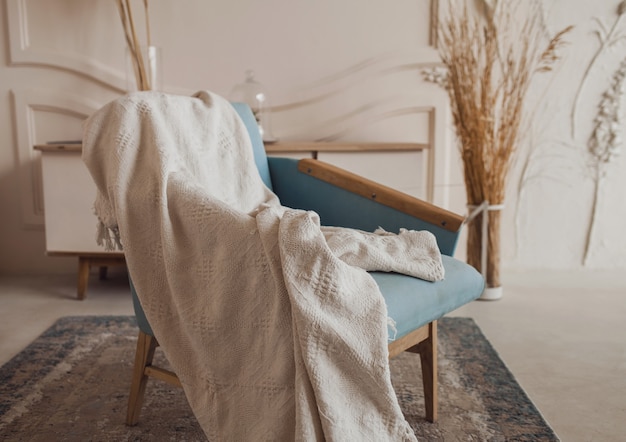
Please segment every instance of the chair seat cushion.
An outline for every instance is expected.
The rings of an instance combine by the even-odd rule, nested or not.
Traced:
[[[389,315],[396,323],[396,339],[434,320],[477,298],[482,293],[484,286],[483,278],[474,268],[460,261],[442,254],[442,259],[446,276],[444,280],[435,283],[396,273],[369,272],[377,283],[385,299]],[[154,336],[151,328],[140,305],[131,280],[131,291],[139,328],[145,333]],[[390,338],[395,336],[390,331]]]
[[[377,283],[385,299],[388,311],[388,316],[395,321],[397,333],[390,332],[390,339],[397,339],[422,326],[440,318],[446,314],[479,297],[484,290],[484,281],[481,275],[472,267],[452,257],[442,255],[442,259],[445,270],[445,279],[437,282],[430,282],[397,273],[369,272]]]

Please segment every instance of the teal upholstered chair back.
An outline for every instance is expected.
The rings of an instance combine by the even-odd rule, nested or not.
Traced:
[[[232,103],[233,106],[242,120],[250,136],[256,165],[263,181],[267,187],[273,190],[267,158],[264,146],[258,127],[256,120],[249,106],[243,103]]]
[[[401,227],[416,230],[429,230],[436,236],[440,250],[444,254],[452,256],[458,240],[458,232],[452,232],[439,226],[403,213],[394,209],[379,205],[374,207],[367,199],[323,182],[316,182],[309,190],[307,181],[315,179],[301,175],[294,165],[297,160],[286,158],[272,158],[268,160],[256,120],[249,106],[243,103],[231,103],[242,120],[249,134],[256,164],[263,182],[278,195],[283,205],[297,209],[314,210],[320,215],[322,224],[354,228],[369,231],[382,227],[389,231],[397,232]],[[344,208],[351,207],[350,211]],[[333,205],[337,206],[335,211]]]

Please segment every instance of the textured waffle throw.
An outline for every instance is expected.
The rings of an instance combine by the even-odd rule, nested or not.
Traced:
[[[114,101],[91,116],[85,124],[82,156],[98,188],[95,206],[100,225],[98,236],[110,246],[123,247],[128,268],[149,322],[170,363],[180,379],[191,406],[209,440],[289,440],[398,441],[415,439],[399,408],[390,381],[387,346],[387,315],[384,301],[373,279],[364,270],[398,270],[428,279],[441,279],[443,271],[434,238],[425,233],[377,234],[333,228],[321,229],[316,213],[283,208],[275,195],[263,184],[256,168],[246,128],[230,104],[215,94],[203,91],[190,98],[143,91]]]

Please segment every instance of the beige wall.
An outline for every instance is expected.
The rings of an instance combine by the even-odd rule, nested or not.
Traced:
[[[273,106],[273,133],[282,140],[329,138],[348,141],[408,141],[433,143],[433,155],[418,155],[409,166],[401,159],[403,180],[395,180],[399,167],[390,156],[381,163],[378,179],[418,195],[428,195],[428,179],[433,185],[430,194],[434,202],[464,213],[464,190],[450,130],[446,95],[435,85],[421,81],[420,69],[437,61],[436,51],[429,45],[431,0],[384,0],[253,1],[152,0],[152,40],[164,51],[164,91],[187,94],[206,88],[226,96],[249,68],[266,87]],[[46,257],[40,159],[31,144],[54,140],[80,138],[82,120],[91,112],[122,93],[126,87],[123,38],[114,0],[3,0],[0,12],[0,247],[0,273],[74,271],[75,260]],[[591,211],[593,185],[586,168],[587,144],[600,98],[622,59],[626,41],[621,40],[598,56],[581,95],[575,137],[570,134],[570,114],[574,93],[599,45],[592,31],[598,27],[595,16],[609,29],[616,19],[617,0],[561,0],[543,3],[546,30],[552,32],[568,24],[576,24],[562,69],[540,81],[533,93],[545,97],[531,125],[532,142],[522,146],[508,196],[503,240],[505,268],[580,268]],[[610,163],[601,198],[588,268],[626,267],[626,241],[621,221],[626,211],[626,164],[622,156]],[[333,160],[357,171],[369,172],[379,158],[341,156]],[[522,167],[529,171],[522,180]]]

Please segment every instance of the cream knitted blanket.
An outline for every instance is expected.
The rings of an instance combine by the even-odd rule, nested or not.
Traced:
[[[387,311],[375,281],[359,265],[370,270],[399,270],[429,279],[441,279],[443,272],[435,241],[429,234],[406,231],[399,235],[376,234],[332,228],[322,231],[316,213],[283,208],[275,195],[263,184],[255,166],[247,130],[229,103],[213,93],[201,92],[194,97],[171,96],[154,92],[142,92],[117,99],[94,114],[86,122],[83,143],[83,158],[99,190],[94,208],[101,224],[100,235],[109,245],[123,246],[129,271],[153,331],[182,384],[193,411],[209,440],[296,440],[391,441],[416,440],[403,417],[390,382],[387,345]]]

